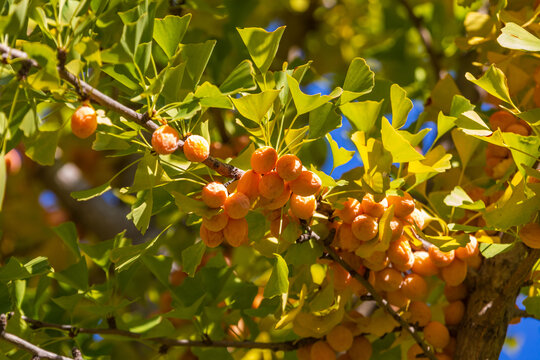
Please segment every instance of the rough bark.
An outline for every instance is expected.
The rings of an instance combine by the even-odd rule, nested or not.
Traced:
[[[520,290],[527,278],[530,271],[540,256],[540,250],[533,250],[518,242],[510,251],[485,260],[478,272],[469,285],[470,295],[467,302],[467,308],[465,316],[458,330],[457,345],[454,359],[483,360],[498,359],[504,343],[509,322],[515,310],[515,302]]]

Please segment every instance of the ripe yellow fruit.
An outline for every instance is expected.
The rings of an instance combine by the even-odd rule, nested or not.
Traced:
[[[400,288],[403,278],[400,272],[392,268],[386,268],[376,273],[376,287],[384,291],[391,292],[396,291]]]
[[[343,250],[352,252],[356,250],[360,246],[362,242],[357,238],[353,235],[351,224],[343,223],[339,228],[337,234],[338,242],[338,246]]]
[[[422,277],[415,273],[411,273],[406,276],[403,280],[401,289],[405,295],[409,298],[414,301],[423,301],[427,297],[428,291],[428,286],[426,281]]]
[[[465,299],[467,296],[467,289],[466,287],[463,283],[456,286],[451,286],[447,284],[445,284],[444,290],[444,294],[446,298],[449,302],[453,302],[453,301]]]
[[[373,195],[369,193],[367,193],[363,198],[361,204],[363,212],[364,213],[373,217],[380,218],[384,213],[385,207],[383,202],[375,202]],[[387,205],[386,198],[385,200],[385,201]]]
[[[282,178],[278,174],[277,172],[273,171],[264,175],[259,182],[258,189],[260,195],[268,199],[273,199],[278,198],[282,194],[285,189],[285,184]]]
[[[343,222],[347,224],[351,224],[358,215],[362,214],[362,210],[361,203],[356,199],[352,198],[348,198],[343,204],[343,209],[339,209],[335,210],[334,214],[340,218]]]
[[[204,186],[202,192],[202,200],[208,207],[213,208],[218,208],[222,206],[225,202],[228,196],[228,192],[226,188],[222,183],[218,182],[211,182]]]
[[[309,346],[304,346],[297,349],[296,351],[297,359],[300,360],[311,360],[311,345],[307,345]]]
[[[346,351],[352,347],[353,341],[353,335],[350,329],[342,325],[338,325],[332,329],[326,336],[326,340],[331,347],[337,352],[341,352]]]
[[[391,242],[387,252],[389,259],[393,264],[402,265],[406,265],[410,264],[412,268],[415,259],[409,242],[407,238],[403,236]]]
[[[410,299],[406,297],[403,293],[401,289],[399,289],[399,290],[386,293],[386,298],[389,303],[394,306],[400,309],[406,307],[410,300]]]
[[[208,247],[213,248],[219,246],[222,242],[224,238],[224,233],[223,235],[222,231],[216,232],[211,231],[207,229],[204,225],[201,225],[200,230],[200,235],[201,239],[205,244]]]
[[[408,310],[411,314],[409,320],[410,324],[416,324],[421,327],[426,326],[431,320],[432,316],[430,307],[424,302],[420,301],[414,301],[410,303]]]
[[[254,171],[259,174],[265,174],[271,171],[275,168],[278,157],[277,151],[274,148],[267,146],[258,149],[254,151],[251,157],[251,166]]]
[[[450,339],[450,335],[448,330],[445,325],[439,322],[435,321],[431,321],[431,322],[427,324],[424,328],[424,337],[427,342],[432,345],[437,349],[441,349],[445,347],[449,344]]]
[[[285,186],[281,194],[276,198],[268,202],[262,201],[261,202],[261,206],[269,210],[275,210],[280,209],[285,206],[291,195],[291,191],[287,184]]]
[[[302,172],[302,164],[300,160],[297,156],[291,154],[287,154],[280,157],[277,161],[276,166],[276,170],[279,175],[283,180],[287,181],[291,181],[296,179]]]
[[[421,359],[420,355],[424,353],[422,349],[419,344],[415,343],[408,349],[407,354],[407,360],[416,360]]]
[[[241,177],[238,182],[237,187],[237,191],[245,194],[252,202],[259,194],[259,184],[262,176],[258,174],[252,170],[247,170]]]
[[[368,339],[363,336],[358,336],[354,338],[353,343],[351,347],[347,352],[351,359],[358,360],[369,360],[371,357],[373,351],[372,346]]]
[[[432,261],[430,256],[429,256],[428,252],[424,251],[415,251],[414,254],[414,262],[412,268],[413,272],[425,277],[434,275],[438,274],[439,269],[435,265]]]
[[[191,135],[185,140],[183,148],[184,154],[189,161],[194,162],[203,162],[208,158],[209,154],[209,145],[205,138],[201,136],[197,135]]]
[[[447,266],[451,264],[455,257],[455,252],[456,251],[452,250],[448,252],[444,252],[440,250],[435,246],[431,246],[428,251],[431,259],[434,264],[438,267],[443,267]]]
[[[97,127],[97,115],[95,110],[90,106],[86,105],[82,105],[72,114],[71,121],[71,127],[73,134],[80,138],[86,138],[92,135],[96,131]]]
[[[467,275],[467,264],[465,261],[455,258],[451,264],[441,269],[441,275],[443,279],[448,285],[452,286],[456,286],[464,282]]]
[[[459,324],[463,318],[465,313],[465,306],[462,301],[458,300],[450,303],[444,307],[443,312],[444,312],[445,324],[450,326]]]
[[[521,228],[519,232],[519,236],[525,245],[531,248],[536,249],[540,249],[540,224],[536,223],[529,223]]]
[[[235,219],[230,218],[227,225],[223,230],[223,234],[228,244],[234,247],[237,247],[244,244],[248,243],[248,223],[245,218]]]
[[[373,239],[377,235],[378,231],[378,224],[377,219],[368,215],[362,214],[357,216],[352,223],[352,229],[353,233],[359,240],[363,241],[367,241]]]
[[[321,178],[316,174],[310,171],[304,170],[298,177],[289,183],[289,185],[293,193],[302,196],[306,196],[315,195],[322,185]]]
[[[478,242],[475,237],[470,237],[470,241],[465,247],[461,247],[456,249],[455,252],[456,257],[462,260],[466,260],[469,258],[474,256],[479,253],[479,249]]]
[[[415,206],[413,198],[406,192],[403,197],[394,195],[387,196],[388,206],[394,205],[394,216],[401,218],[403,218],[411,214],[414,210]]]
[[[203,217],[202,222],[202,223],[208,230],[216,232],[219,231],[223,230],[227,224],[229,219],[228,215],[223,211],[215,215],[210,218]]]
[[[240,192],[237,192],[230,195],[225,201],[224,206],[225,211],[230,218],[235,219],[239,219],[243,218],[248,214],[250,207],[250,202],[247,196]]]
[[[317,203],[316,199],[313,195],[309,196],[300,196],[293,193],[290,203],[290,207],[294,215],[301,219],[306,220],[310,219],[314,214],[317,207]]]
[[[310,353],[311,357],[311,360],[335,360],[336,356],[334,351],[327,342],[320,340],[318,341],[312,345]]]

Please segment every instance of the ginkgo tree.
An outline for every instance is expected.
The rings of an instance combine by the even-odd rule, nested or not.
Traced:
[[[317,80],[317,58],[307,61],[287,48],[289,63],[280,58],[290,24],[269,29],[245,26],[255,6],[233,2],[190,1],[185,4],[163,1],[7,1],[0,8],[0,135],[0,200],[3,224],[0,277],[0,346],[6,359],[172,358],[229,359],[498,359],[508,326],[523,317],[540,317],[539,269],[540,247],[540,125],[540,79],[538,7],[495,4],[480,13],[477,2],[461,1],[450,21],[462,28],[450,46],[435,42],[446,33],[407,0],[397,1],[414,35],[389,44],[366,44],[366,58],[351,55],[351,48],[327,55],[349,65],[337,70],[328,92],[314,94],[307,88]],[[379,78],[371,68],[394,74],[395,59],[388,59],[387,49],[402,51],[407,40],[419,44],[427,56],[406,58],[417,70],[413,80]],[[359,25],[344,14],[344,5],[325,2],[313,9],[291,0],[292,11],[320,16],[324,25],[335,24],[335,13],[344,15],[341,36],[350,38]],[[45,205],[49,227],[36,231],[39,221],[22,222],[17,214],[34,214],[34,202],[27,200],[40,179],[60,204]],[[451,77],[455,65],[442,59],[449,54],[468,54],[456,59],[471,71]],[[411,124],[412,95],[427,98],[418,119]],[[333,171],[360,158],[362,164],[337,177]],[[344,148],[336,133],[345,130],[355,149]],[[377,37],[394,32],[393,23],[370,31]],[[222,21],[223,37],[213,39],[214,21]],[[400,12],[384,2],[384,14],[390,18]],[[518,294],[526,295],[524,311],[515,306]],[[279,4],[266,5],[270,14],[283,14]],[[320,55],[316,46],[306,40],[307,52]],[[328,172],[320,170],[326,157],[332,163]],[[355,39],[367,43],[368,30]],[[381,9],[369,7],[375,19]],[[443,4],[435,1],[433,15]]]

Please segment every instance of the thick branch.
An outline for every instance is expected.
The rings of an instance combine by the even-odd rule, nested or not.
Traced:
[[[109,335],[122,336],[138,340],[151,341],[169,347],[204,347],[235,348],[263,349],[291,351],[314,341],[310,338],[301,339],[297,341],[269,342],[243,341],[228,341],[224,340],[216,341],[208,339],[197,341],[198,340],[174,339],[162,337],[152,338],[143,338],[141,334],[135,333],[125,330],[110,328],[81,328],[69,325],[56,324],[44,322],[26,317],[22,316],[23,320],[30,324],[33,329],[38,329],[42,328],[55,329],[73,334],[83,333],[88,334]]]
[[[439,62],[439,57],[433,48],[433,46],[431,34],[427,28],[423,24],[423,20],[414,14],[413,8],[411,6],[406,0],[399,0],[406,10],[409,18],[418,32],[420,36],[423,45],[429,57],[431,65],[435,74],[436,79],[439,80],[441,77],[441,68]]]
[[[68,71],[63,65],[65,61],[65,53],[59,49],[59,64],[57,68],[59,75],[62,79],[76,87],[81,93],[106,108],[120,114],[126,118],[135,121],[143,126],[151,132],[158,128],[158,124],[151,120],[147,113],[141,114],[104,94]],[[243,173],[243,171],[231,165],[222,162],[212,157],[208,157],[203,163],[221,175],[230,178],[239,179]],[[19,59],[28,66],[40,67],[36,60],[30,58],[25,52],[15,49],[0,43],[0,52],[2,55],[2,60],[5,62],[12,59]],[[179,149],[183,148],[183,141],[179,141]]]
[[[39,347],[17,336],[10,333],[5,332],[5,328],[7,324],[7,318],[5,314],[0,314],[0,339],[10,343],[21,349],[31,353],[36,357],[36,356],[41,359],[62,360],[74,360],[71,358],[67,357],[50,352]]]

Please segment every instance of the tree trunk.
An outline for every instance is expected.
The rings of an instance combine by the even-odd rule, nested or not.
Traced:
[[[508,325],[515,311],[515,302],[521,288],[526,280],[532,268],[540,256],[540,250],[533,250],[518,242],[510,251],[485,260],[477,274],[473,275],[468,285],[470,294],[467,303],[467,308],[465,316],[458,330],[457,345],[454,359],[483,360],[497,360],[503,347]]]

